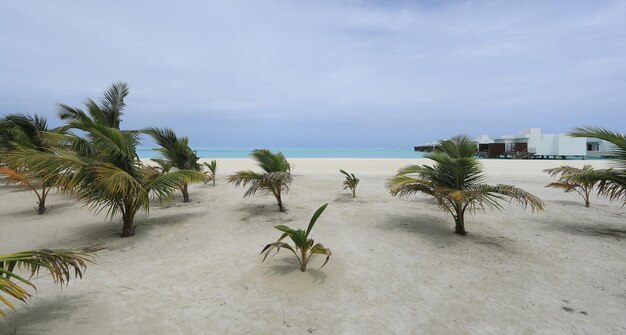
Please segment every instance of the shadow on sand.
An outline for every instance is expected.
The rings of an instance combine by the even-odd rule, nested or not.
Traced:
[[[267,271],[262,275],[277,276],[285,276],[294,273],[301,273],[298,261],[292,258],[286,258],[284,259],[276,260],[277,264],[270,265]],[[327,276],[324,272],[314,268],[312,268],[312,264],[309,265],[304,273],[312,278],[312,283],[316,283],[323,284],[325,281]]]
[[[7,313],[7,321],[4,322],[0,321],[0,333],[5,334],[33,335],[38,334],[51,334],[53,330],[44,326],[48,321],[68,319],[79,309],[86,305],[80,297],[75,296],[69,297],[60,296],[56,297],[39,300],[26,306],[26,308],[21,309],[17,312]]]
[[[411,217],[396,215],[389,215],[386,223],[380,226],[381,229],[389,231],[399,231],[417,235],[421,238],[436,245],[443,246],[453,246],[457,244],[465,245],[472,244],[476,244],[494,248],[498,250],[506,250],[511,251],[509,245],[515,241],[504,236],[489,235],[485,235],[471,230],[471,222],[466,222],[467,235],[461,236],[454,233],[453,223],[438,217],[421,214],[419,216]],[[467,215],[466,220],[473,217]],[[470,223],[470,227],[468,228],[468,223]]]
[[[551,218],[544,218],[536,221],[545,225],[543,229],[559,231],[575,235],[579,235],[593,237],[611,237],[620,240],[626,238],[626,228],[620,225],[600,224],[589,223],[585,222],[577,224],[573,224],[569,221]]]
[[[186,213],[170,214],[162,215],[158,217],[143,217],[139,220],[135,219],[139,222],[136,221],[137,229],[147,229],[159,226],[166,225],[171,225],[183,223],[193,218],[201,217],[207,214],[203,212],[193,212],[191,213]]]
[[[570,207],[580,207],[584,208],[584,201],[581,199],[580,201],[564,200],[549,200],[545,202],[549,204],[553,204]]]
[[[50,214],[54,214],[54,212],[65,208],[71,207],[76,203],[69,201],[61,202],[57,203],[53,202],[51,203],[46,200],[46,207],[48,208],[48,212],[46,214],[42,214],[45,216]],[[36,211],[37,202],[37,198],[33,196],[32,205],[26,209],[22,208],[16,211],[5,213],[8,215],[38,215]]]
[[[121,218],[116,217],[112,220],[100,221],[87,223],[83,226],[69,231],[63,242],[63,246],[88,245],[99,245],[112,250],[124,247],[120,245],[111,244],[111,242],[121,240],[120,234],[122,226]],[[204,213],[180,213],[160,216],[155,218],[145,217],[137,217],[135,220],[137,236],[129,237],[133,239],[141,238],[142,232],[147,232],[159,226],[173,225],[183,223],[192,218],[204,215]],[[54,246],[59,244],[59,240],[51,241],[50,246]]]

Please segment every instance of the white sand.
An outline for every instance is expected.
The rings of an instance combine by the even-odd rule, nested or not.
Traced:
[[[137,217],[137,236],[124,239],[111,235],[122,227],[119,218],[110,223],[101,215],[95,216],[67,196],[50,195],[48,215],[36,216],[34,194],[0,186],[0,253],[43,247],[71,247],[99,242],[108,249],[99,252],[98,264],[89,267],[83,280],[73,282],[62,290],[49,284],[49,277],[36,280],[39,290],[29,304],[17,303],[18,312],[8,312],[8,321],[0,321],[0,333],[13,334],[361,334],[626,334],[626,207],[594,197],[591,208],[585,208],[579,196],[543,187],[552,180],[540,171],[566,162],[485,160],[489,183],[512,183],[538,195],[546,202],[547,210],[537,215],[506,204],[504,212],[481,213],[467,218],[468,237],[453,235],[453,218],[441,212],[425,197],[401,199],[390,197],[383,184],[399,168],[417,160],[399,159],[293,159],[295,180],[284,201],[289,213],[279,213],[271,195],[242,199],[243,191],[225,183],[225,176],[235,170],[255,167],[248,159],[219,159],[217,186],[195,185],[191,190],[192,202],[184,205],[179,197],[163,208],[155,205],[148,216]],[[334,251],[328,266],[317,271],[323,257],[313,260],[309,272],[301,273],[286,250],[261,265],[260,249],[280,235],[272,226],[280,223],[303,228],[316,208],[326,202],[331,203],[311,235]],[[339,167],[355,173],[361,178],[355,201],[341,186]],[[604,161],[568,161],[569,165],[605,167]]]

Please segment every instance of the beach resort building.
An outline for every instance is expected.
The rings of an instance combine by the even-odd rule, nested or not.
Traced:
[[[564,133],[558,134],[546,134],[542,133],[540,128],[529,128],[521,131],[516,135],[508,135],[492,138],[487,135],[481,135],[476,140],[478,148],[478,156],[484,158],[505,158],[528,159],[566,159],[605,158],[611,156],[611,152],[615,146],[609,142],[593,138],[583,138],[571,137]],[[415,151],[429,152],[438,148],[437,142],[414,147]]]
[[[531,128],[522,130],[518,135],[507,135],[491,139],[488,135],[482,135],[477,139],[478,145],[478,149],[480,156],[488,158],[540,158],[544,159],[555,158],[559,159],[570,158],[584,158],[587,154],[587,139],[571,137],[566,134],[546,134],[542,133],[540,128]]]
[[[587,147],[586,152],[587,150],[587,158],[604,158],[613,157],[612,152],[616,149],[615,145],[607,141],[593,138],[588,138],[586,143]]]

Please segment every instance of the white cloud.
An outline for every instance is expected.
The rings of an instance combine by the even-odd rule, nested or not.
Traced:
[[[131,88],[125,124],[133,127],[170,125],[203,146],[254,145],[278,145],[284,142],[302,146],[409,146],[462,132],[470,133],[515,133],[520,127],[533,126],[561,132],[582,124],[599,123],[619,129],[626,126],[624,119],[626,78],[626,7],[622,1],[586,1],[557,2],[425,1],[276,1],[90,2],[56,1],[3,2],[0,6],[0,112],[38,112],[53,118],[55,103],[80,104],[87,96],[96,97],[113,81],[126,80]],[[197,126],[205,124],[221,135],[210,137]]]

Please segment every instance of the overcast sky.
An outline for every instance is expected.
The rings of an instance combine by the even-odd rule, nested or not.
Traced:
[[[80,106],[87,97],[98,98],[112,82],[125,81],[131,86],[122,128],[173,127],[178,134],[189,136],[194,147],[408,147],[461,133],[498,135],[517,133],[521,128],[538,127],[549,133],[567,131],[576,126],[599,125],[622,131],[626,131],[626,0],[557,1],[262,1],[258,0],[234,1],[13,1],[0,1],[0,113],[37,113],[47,116],[55,126],[60,123],[56,120],[57,102]]]

